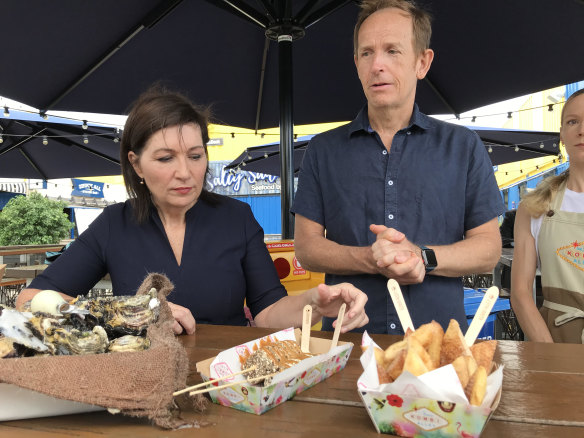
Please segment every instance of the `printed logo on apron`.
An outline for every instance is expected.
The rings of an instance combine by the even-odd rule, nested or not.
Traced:
[[[561,247],[556,250],[557,255],[562,259],[578,269],[584,271],[584,241],[580,242],[576,240],[568,245]]]

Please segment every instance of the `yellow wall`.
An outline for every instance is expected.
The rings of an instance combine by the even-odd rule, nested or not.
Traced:
[[[216,146],[208,146],[209,158],[210,161],[231,161],[241,154],[246,148],[250,147],[279,142],[280,131],[279,127],[257,131],[242,128],[211,124],[209,127],[209,135],[211,139],[222,139],[224,145]],[[348,122],[338,122],[334,123],[329,123],[309,125],[303,125],[295,126],[293,132],[298,137],[317,134],[347,123]]]

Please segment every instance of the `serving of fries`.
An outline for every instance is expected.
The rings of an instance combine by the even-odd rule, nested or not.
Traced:
[[[440,367],[452,364],[457,374],[463,389],[471,405],[480,406],[486,394],[487,377],[493,366],[493,358],[497,343],[495,340],[485,341],[468,346],[456,320],[452,319],[446,331],[435,321],[423,325],[414,331],[408,330],[403,340],[389,346],[386,350],[376,347],[374,351],[380,384],[393,382],[406,370],[416,377]]]

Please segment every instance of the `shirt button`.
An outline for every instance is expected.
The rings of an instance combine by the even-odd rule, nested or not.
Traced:
[[[395,323],[391,323],[390,326],[390,327],[392,330],[396,328],[396,324]]]
[[[387,150],[383,150],[382,153],[383,155],[387,155]]]
[[[393,214],[389,214],[388,217],[390,220],[393,220],[394,216]]]
[[[393,185],[393,181],[391,180],[389,180],[388,183],[389,186],[392,186]]]

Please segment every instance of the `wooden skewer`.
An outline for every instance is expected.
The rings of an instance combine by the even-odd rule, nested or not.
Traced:
[[[301,351],[305,353],[309,353],[309,346],[310,334],[312,322],[312,305],[306,305],[303,310],[303,317],[301,337]]]
[[[186,392],[191,391],[204,386],[210,385],[216,382],[228,379],[229,378],[252,371],[252,370],[256,369],[256,365],[251,367],[234,373],[228,375],[222,376],[219,378],[211,380],[189,387],[180,390],[173,393],[173,396],[177,396]]]
[[[415,330],[408,310],[402,293],[398,283],[393,279],[389,279],[387,283],[387,288],[391,297],[403,330],[406,334],[409,328],[412,332]]]
[[[489,316],[491,310],[499,296],[499,290],[496,286],[492,286],[487,290],[471,323],[470,326],[465,335],[465,341],[469,347],[473,345],[482,327]]]
[[[334,333],[329,350],[333,349],[337,346],[340,333],[346,307],[346,303],[343,303],[340,308],[336,322],[335,330]]]
[[[211,391],[223,389],[237,384],[244,383],[251,383],[255,381],[265,379],[273,376],[280,373],[278,372],[272,373],[267,375],[248,379],[244,382],[233,382],[215,387],[209,387],[201,390],[193,391],[189,393],[190,396],[198,394],[206,393]]]

